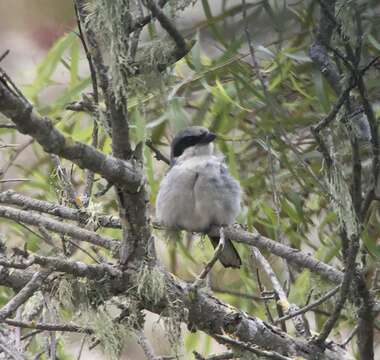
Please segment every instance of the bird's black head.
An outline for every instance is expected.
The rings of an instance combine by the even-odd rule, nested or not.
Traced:
[[[171,161],[178,157],[182,155],[185,150],[190,147],[199,144],[207,144],[211,142],[216,139],[216,134],[212,133],[206,128],[198,126],[192,126],[182,130],[176,135],[171,144]]]

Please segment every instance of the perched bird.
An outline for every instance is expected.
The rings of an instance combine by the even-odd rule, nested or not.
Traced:
[[[240,211],[241,191],[239,183],[230,175],[222,157],[213,155],[213,145],[216,135],[204,127],[192,126],[181,131],[176,135],[171,144],[171,166],[161,183],[156,202],[156,215],[158,222],[170,229],[207,233],[213,225],[221,226],[233,224]],[[219,259],[225,267],[240,267],[241,261],[239,254],[229,239],[225,239],[225,245]],[[215,248],[219,242],[219,237],[210,237]]]

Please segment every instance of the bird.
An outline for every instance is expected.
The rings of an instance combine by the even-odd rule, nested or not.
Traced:
[[[156,202],[156,216],[158,223],[170,230],[184,230],[191,232],[207,233],[214,226],[227,226],[233,224],[241,209],[241,200],[242,192],[239,182],[230,175],[223,156],[214,155],[214,146],[213,141],[217,138],[216,134],[201,126],[192,126],[179,131],[171,142],[170,167],[160,184]],[[231,241],[226,238],[224,248],[219,257],[220,262],[226,267],[239,268],[242,262],[238,253]],[[219,237],[209,236],[214,248],[219,244]]]

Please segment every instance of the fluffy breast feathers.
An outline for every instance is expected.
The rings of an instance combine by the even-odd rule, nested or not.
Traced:
[[[212,225],[228,225],[233,223],[240,211],[241,191],[239,184],[234,178],[230,176],[222,157],[212,156],[208,155],[206,156],[197,156],[184,159],[179,159],[171,168],[161,183],[156,203],[156,216],[158,221],[163,225],[171,229],[183,229],[188,231],[203,232],[207,231]]]

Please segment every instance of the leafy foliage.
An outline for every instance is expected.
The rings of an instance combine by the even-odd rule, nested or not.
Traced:
[[[336,99],[334,92],[307,55],[314,38],[313,30],[316,24],[316,2],[262,1],[247,4],[247,19],[242,18],[243,5],[227,1],[217,2],[220,9],[211,1],[201,0],[205,19],[191,26],[186,32],[197,40],[186,57],[161,73],[152,71],[152,58],[164,63],[167,41],[153,24],[134,58],[130,58],[129,37],[122,43],[120,33],[138,11],[125,0],[111,1],[95,1],[88,19],[104,31],[103,45],[116,59],[111,70],[113,84],[120,101],[127,97],[133,144],[149,139],[165,153],[169,151],[167,146],[174,133],[186,126],[194,124],[206,126],[220,135],[217,146],[225,156],[231,172],[240,182],[244,191],[244,206],[238,221],[250,230],[256,229],[263,235],[294,247],[315,253],[318,259],[342,268],[339,235],[340,222],[343,218],[353,233],[362,232],[365,265],[370,275],[380,260],[378,203],[372,206],[363,230],[358,227],[349,195],[351,170],[348,149],[351,135],[336,121],[327,135],[340,166],[333,178],[327,179],[323,158],[316,146],[309,128],[326,116]],[[90,77],[79,72],[81,57],[79,38],[72,31],[57,41],[37,68],[35,80],[24,88],[25,92],[40,113],[49,117],[64,134],[77,140],[89,143],[92,135],[91,118],[87,115],[66,110],[66,105],[79,99],[82,92],[90,92]],[[212,287],[220,289],[221,298],[249,313],[264,317],[263,302],[233,295],[237,293],[260,295],[260,288],[248,265],[250,256],[246,247],[237,245],[246,265],[240,270],[226,270],[217,264],[213,270]],[[212,247],[200,239],[183,235],[176,246],[158,239],[159,258],[178,276],[190,281],[201,269],[202,263],[212,256]],[[33,165],[21,163],[16,166],[20,177],[27,177],[30,181],[13,187],[45,200],[63,201],[61,180],[54,174],[52,161],[38,146],[32,145],[36,158]],[[318,277],[265,254],[283,283],[290,289],[289,300],[302,307],[312,289],[315,299],[327,287]],[[370,1],[360,3],[364,32],[362,66],[380,53],[380,25],[375,16],[378,5]],[[121,337],[126,336],[125,327],[115,325],[106,311],[94,317],[96,333],[106,346],[105,350],[112,357],[117,357],[121,350]],[[43,243],[39,235],[22,225],[7,223],[7,237],[32,251],[53,254],[56,249]],[[150,190],[150,203],[154,204],[159,182],[167,168],[157,160],[147,147],[144,152],[146,176]],[[141,271],[138,292],[150,292],[153,302],[166,293],[161,281],[145,266]],[[200,349],[205,354],[210,352],[210,337],[186,332],[184,341],[185,353]],[[355,40],[355,31],[352,27],[352,9],[349,1],[339,1],[339,20],[350,41]],[[366,76],[368,91],[378,119],[380,112],[379,100],[378,70],[369,69]],[[100,204],[105,214],[116,214],[117,206],[111,193],[91,199],[94,205]],[[85,181],[84,172],[63,162],[76,189],[83,189]],[[354,320],[354,313],[346,311],[336,330],[337,339],[343,334]],[[193,1],[173,1],[169,11],[172,19],[180,20],[179,10],[187,8]],[[315,323],[314,331],[318,332],[329,308],[326,304],[322,310],[308,315]],[[110,142],[106,129],[101,128],[99,149],[111,153]],[[259,69],[254,66],[244,31],[246,21],[254,47],[254,55],[259,64]],[[42,95],[58,85],[60,94],[46,104]],[[180,318],[167,324],[168,333],[180,334]],[[369,143],[364,140],[360,148],[364,162],[370,158]],[[140,74],[132,74],[130,59],[142,65]],[[101,229],[99,233],[119,237],[119,230]],[[78,250],[73,257],[93,262],[86,254]],[[1,288],[0,300],[3,305],[10,294]],[[107,186],[102,179],[96,178],[96,191]],[[276,314],[276,301],[267,301],[270,312]],[[265,290],[271,290],[269,282],[262,273]],[[12,130],[0,129],[0,135],[8,135]],[[156,230],[157,239],[163,238],[161,230]],[[118,16],[124,18],[117,23],[111,20]],[[65,75],[60,80],[55,76],[62,71]],[[338,39],[334,39],[338,48],[343,46]],[[364,168],[364,178],[369,174],[369,169]]]

